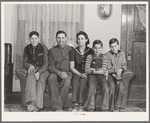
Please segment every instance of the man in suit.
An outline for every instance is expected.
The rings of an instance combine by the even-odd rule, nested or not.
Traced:
[[[69,89],[72,76],[72,74],[73,73],[69,72],[69,53],[72,49],[73,48],[67,45],[66,46],[67,37],[66,33],[63,31],[61,30],[56,33],[56,37],[57,45],[52,48],[48,51],[49,67],[48,67],[50,74],[48,78],[49,93],[50,101],[52,108],[55,111],[62,111],[66,101],[68,94]]]
[[[47,47],[39,43],[39,33],[35,31],[31,31],[29,35],[30,40],[30,44],[25,47],[24,51],[23,60],[23,64],[24,68],[22,69],[16,70],[16,73],[18,77],[20,80],[21,89],[22,97],[22,104],[26,106],[27,106],[28,111],[32,111],[34,112],[38,111],[43,108],[43,93],[45,89],[45,85],[47,77],[48,77],[49,73],[47,70],[48,66],[48,59],[47,55],[48,51]]]

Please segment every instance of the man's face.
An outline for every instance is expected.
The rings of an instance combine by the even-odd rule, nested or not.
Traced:
[[[64,33],[61,33],[57,35],[56,40],[58,45],[62,47],[65,45],[67,39]]]
[[[32,37],[30,37],[30,42],[32,46],[37,46],[37,45],[39,42],[39,37],[35,35],[32,35]]]
[[[114,53],[118,53],[119,48],[119,44],[118,46],[117,42],[113,43],[110,45],[111,52],[112,51]]]
[[[95,44],[93,48],[93,49],[95,56],[99,56],[101,52],[102,48],[100,44]]]

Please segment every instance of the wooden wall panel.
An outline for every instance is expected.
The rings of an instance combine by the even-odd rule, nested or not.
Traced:
[[[131,55],[131,60],[127,60],[128,69],[132,70],[133,72],[132,65],[133,56],[132,47],[133,49],[132,45],[134,40],[134,36],[135,36],[133,32],[133,27],[134,13],[134,7],[133,9],[134,5],[128,5],[128,10],[127,17],[128,15],[127,20],[127,56],[130,51]]]
[[[122,23],[121,28],[122,26],[121,31],[121,38],[120,45],[120,49],[125,52],[126,55],[127,53],[127,48],[126,50],[127,44],[127,5],[122,5],[122,21],[121,25]]]
[[[134,24],[133,28],[134,32],[144,32],[145,30],[145,28],[141,22],[139,15],[140,12],[139,11],[136,4],[135,6],[134,4]],[[140,6],[142,5],[137,5]],[[143,14],[144,14],[144,13],[143,12]]]
[[[141,85],[145,85],[146,83],[146,42],[135,42],[137,41],[133,42],[133,69],[136,79],[137,80],[132,83],[134,84]]]

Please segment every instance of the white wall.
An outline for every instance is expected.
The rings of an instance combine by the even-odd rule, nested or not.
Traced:
[[[91,47],[92,46],[92,42],[96,39],[101,39],[104,45],[105,52],[109,50],[109,46],[108,43],[110,39],[115,37],[116,38],[120,40],[121,28],[121,5],[113,5],[113,7],[112,16],[107,20],[103,20],[98,17],[97,12],[97,4],[86,4],[85,7],[85,16],[84,29],[87,33],[89,36],[91,44],[90,42]],[[12,36],[10,35],[12,34],[11,29],[12,31],[11,26],[14,26],[11,24],[13,13],[12,15],[13,9],[13,5],[9,4],[10,5],[5,6],[4,13],[6,16],[5,15],[5,20],[4,27],[5,35],[4,40],[5,38],[5,43],[11,43],[13,46],[13,43],[11,39]],[[20,87],[19,81],[13,81],[13,91],[19,91],[20,89],[19,85]]]
[[[100,39],[103,42],[105,51],[106,53],[109,49],[109,47],[108,43],[111,38],[117,38],[120,42],[121,28],[121,4],[113,4],[113,8],[111,17],[107,20],[103,20],[98,17],[97,12],[97,4],[85,4],[85,14],[84,27],[85,33],[86,31],[90,39],[90,46],[92,46],[92,42],[96,39]],[[13,46],[13,43],[11,37],[12,32],[11,29],[11,25],[12,27],[11,21],[13,14],[12,15],[13,10],[13,6],[12,4],[6,5],[4,11],[5,19],[4,27],[5,35],[5,43],[11,43]]]
[[[4,6],[4,27],[5,35],[4,40],[5,38],[5,43],[12,43],[11,37],[12,31],[11,33],[11,29],[12,23],[11,25],[12,19],[13,13],[12,15],[13,11],[13,5],[12,4],[8,4]]]
[[[117,38],[120,42],[121,28],[121,4],[114,4],[112,8],[112,14],[110,18],[106,20],[103,20],[98,17],[97,12],[97,4],[86,4],[85,7],[85,18],[84,27],[85,33],[86,31],[88,35],[90,40],[90,46],[92,46],[92,42],[96,39],[100,39],[103,43],[105,52],[107,52],[109,49],[109,40],[112,38]]]
[[[13,13],[14,11],[13,6],[15,5],[11,4],[8,4],[4,6],[4,33],[5,31],[4,36],[4,40],[6,40],[2,43],[11,43],[12,45],[12,54],[13,56],[14,51],[13,46],[14,48],[13,44],[14,45],[13,39],[12,39],[14,32],[11,32],[14,30],[11,28],[15,27],[12,25],[13,17]],[[11,90],[16,91],[20,91],[20,85],[19,81],[16,81],[15,79],[15,75],[13,75],[13,89]],[[12,64],[13,62],[14,64],[13,58],[12,56]]]

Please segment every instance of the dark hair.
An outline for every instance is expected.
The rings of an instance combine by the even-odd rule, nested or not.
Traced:
[[[96,44],[100,44],[102,48],[103,46],[103,45],[102,41],[98,40],[95,40],[93,43],[93,48]]]
[[[35,31],[31,31],[29,34],[29,38],[33,36],[33,35],[37,35],[35,36],[39,37],[39,33]]]
[[[62,33],[66,35],[64,36],[67,37],[66,31],[65,33],[63,30],[59,30],[56,34],[56,38],[58,35],[58,34]]]
[[[80,31],[80,32],[76,34],[76,43],[78,44],[77,40],[79,35],[84,35],[85,39],[87,39],[86,46],[90,43],[88,36],[84,31]]]
[[[113,38],[109,41],[109,45],[111,45],[113,43],[117,42],[118,46],[119,45],[119,41],[115,38]]]

